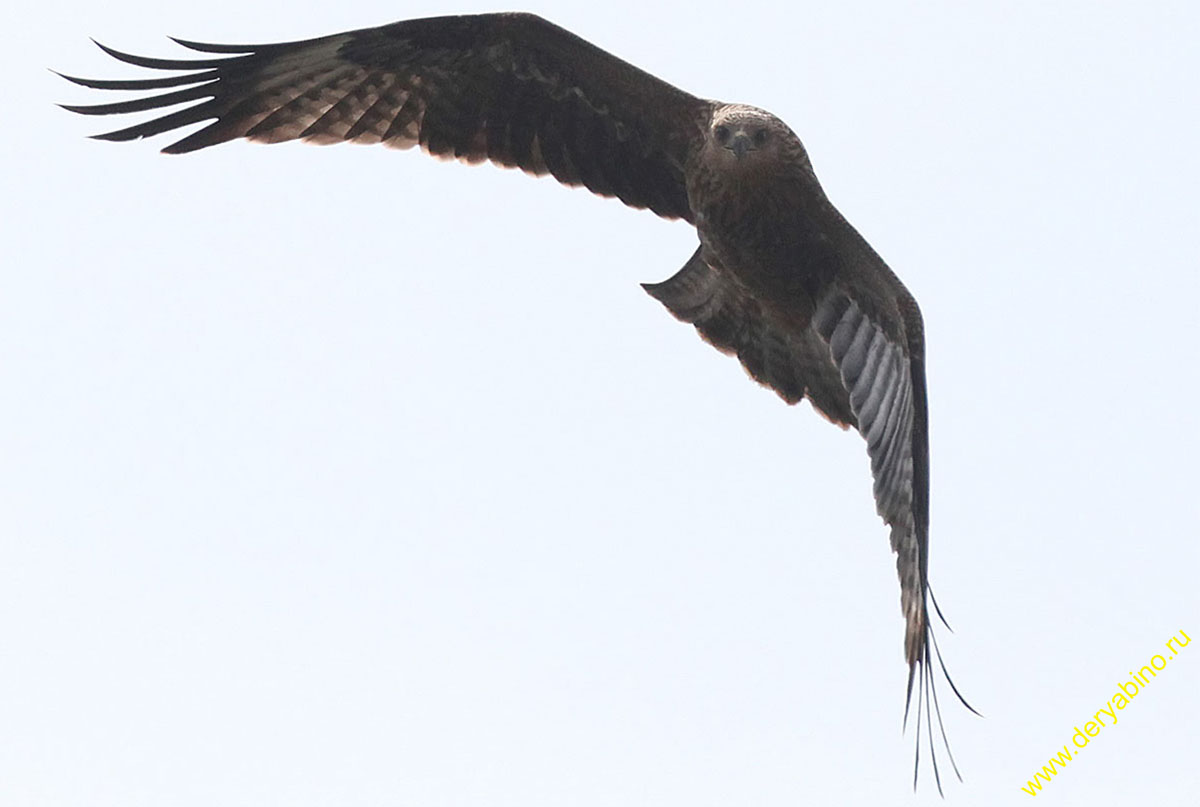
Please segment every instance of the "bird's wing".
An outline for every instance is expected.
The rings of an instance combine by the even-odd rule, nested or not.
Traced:
[[[866,441],[871,463],[877,512],[891,528],[891,545],[895,553],[902,592],[902,608],[906,621],[905,653],[911,667],[921,663],[926,649],[927,622],[925,605],[928,528],[928,455],[923,358],[919,340],[915,349],[910,340],[890,336],[878,316],[867,316],[850,291],[839,289],[828,294],[817,306],[810,326],[821,338],[847,392],[857,428]]]
[[[642,284],[647,292],[664,304],[676,318],[694,325],[705,340],[723,352],[737,356],[751,377],[773,390],[790,405],[806,397],[828,419],[844,428],[857,425],[838,369],[831,363],[828,348],[815,331],[808,329],[800,333],[790,332],[779,324],[731,276],[705,261],[701,247],[680,271],[662,283]]]
[[[771,314],[729,274],[707,263],[700,248],[680,271],[662,283],[643,286],[678,318],[694,325],[705,339],[724,352],[736,355],[752,378],[777,392],[789,405],[808,397],[816,409],[836,424],[855,427],[866,440],[872,468],[877,512],[891,528],[891,540],[897,559],[907,631],[905,645],[909,665],[918,664],[925,645],[925,589],[928,518],[928,489],[923,350],[886,334],[891,330],[863,312],[850,290],[838,286],[819,299],[809,327],[797,330]]]
[[[874,495],[878,514],[888,524],[901,587],[901,604],[906,623],[905,652],[909,668],[905,714],[906,722],[915,680],[918,691],[914,788],[919,767],[922,721],[929,741],[930,756],[939,792],[941,787],[933,736],[933,716],[955,774],[959,776],[941,719],[932,665],[935,655],[948,684],[966,707],[974,711],[954,686],[936,649],[928,607],[929,454],[923,323],[915,300],[885,266],[885,279],[893,286],[894,308],[872,310],[852,287],[833,288],[817,305],[810,326],[828,347],[828,355],[841,377],[859,431],[866,441],[874,480]]]
[[[163,149],[169,153],[187,152],[242,137],[266,143],[300,139],[321,143],[352,141],[406,148],[418,145],[433,155],[478,163],[485,160],[557,179],[668,217],[691,219],[682,171],[712,106],[619,59],[535,15],[506,13],[411,20],[304,41],[261,45],[219,45],[176,40],[182,46],[215,56],[181,61],[140,57],[100,46],[114,58],[134,65],[184,74],[133,80],[66,79],[90,88],[146,91],[171,88],[169,92],[116,103],[65,107],[81,114],[102,115],[158,110],[193,100],[201,103],[96,137],[120,141],[150,136],[204,121],[212,122]]]
[[[683,269],[663,283],[644,286],[680,320],[694,324],[702,337],[724,352],[735,354],[753,378],[776,391],[789,404],[808,397],[816,409],[836,424],[855,427],[866,441],[873,477],[877,512],[890,527],[901,587],[901,604],[906,623],[905,651],[910,670],[908,693],[910,703],[914,679],[918,681],[918,739],[923,717],[932,744],[932,716],[938,712],[931,667],[935,651],[927,609],[928,503],[929,494],[927,420],[922,321],[915,301],[888,271],[898,302],[887,312],[865,302],[871,297],[850,285],[833,285],[816,301],[809,327],[799,330],[769,313],[728,274],[706,263],[699,249]]]
[[[834,287],[818,301],[809,326],[798,331],[772,315],[729,274],[707,263],[700,248],[680,271],[662,283],[645,285],[646,290],[682,321],[692,323],[706,340],[724,352],[735,354],[753,379],[773,389],[789,404],[808,397],[816,409],[837,424],[855,427],[866,439],[874,480],[874,494],[878,513],[889,526],[902,588],[902,607],[906,620],[906,656],[911,666],[921,662],[927,626],[925,613],[928,489],[923,350],[887,334],[896,331],[864,313],[850,288]]]

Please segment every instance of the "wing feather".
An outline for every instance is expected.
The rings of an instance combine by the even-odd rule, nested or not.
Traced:
[[[897,308],[889,314],[871,313],[857,302],[853,288],[831,292],[819,305],[812,319],[813,327],[828,344],[830,356],[849,392],[849,403],[868,448],[874,480],[873,491],[878,514],[888,524],[901,587],[901,608],[906,622],[905,651],[909,672],[905,717],[912,703],[913,683],[917,681],[917,766],[920,759],[920,722],[924,716],[937,786],[941,792],[940,775],[932,745],[932,715],[936,710],[941,737],[955,775],[959,775],[940,718],[932,659],[938,654],[928,613],[928,466],[928,434],[924,366],[923,324],[915,302],[889,271],[885,277],[894,280]],[[942,663],[941,669],[953,691],[969,710],[975,711],[959,694]]]
[[[116,90],[145,90],[158,89],[199,83],[209,79],[219,78],[218,71],[213,70],[198,74],[190,74],[151,79],[119,80],[108,80],[88,79],[59,73],[55,73],[62,78],[77,85],[93,89]],[[72,111],[87,113],[82,111],[87,107],[75,107],[62,105]]]
[[[153,111],[158,117],[96,136],[106,140],[131,140],[209,122],[163,149],[179,154],[232,140],[382,143],[400,149],[417,145],[434,156],[473,163],[487,161],[559,180],[667,217],[693,221],[684,176],[715,106],[665,83],[535,15],[507,13],[411,20],[304,41],[255,46],[174,41],[206,58],[164,59],[141,57],[100,45],[115,60],[150,70],[176,71],[183,74],[123,81],[62,77],[93,90],[171,91],[112,103],[66,106],[83,115],[109,115]],[[831,279],[814,270],[820,288],[805,289],[804,319],[778,313],[788,302],[764,304],[701,247],[677,274],[645,289],[720,351],[735,355],[749,374],[791,405],[807,397],[817,411],[844,428],[855,427],[867,442],[877,514],[888,524],[900,582],[909,677],[906,717],[917,675],[918,761],[922,713],[932,736],[931,708],[937,710],[931,659],[937,653],[928,615],[929,458],[923,327],[915,300],[833,208],[832,231],[845,234],[853,248],[838,258],[839,275]],[[170,113],[163,109],[198,102]]]
[[[701,247],[680,271],[663,283],[643,285],[647,292],[664,304],[674,316],[695,326],[702,337],[723,352],[736,355],[752,378],[773,390],[790,405],[808,397],[816,410],[834,423],[844,427],[857,425],[840,373],[830,360],[828,347],[811,327],[799,333],[778,322],[735,279],[708,262]]]
[[[841,373],[860,432],[866,437],[874,479],[874,492],[878,513],[892,528],[892,543],[898,554],[898,570],[902,586],[902,606],[907,619],[906,652],[910,664],[914,663],[924,642],[925,624],[924,558],[927,535],[917,531],[912,505],[914,496],[913,457],[928,450],[924,444],[916,445],[911,394],[913,382],[909,366],[908,345],[888,336],[883,324],[870,318],[849,295],[843,303],[833,295],[822,304],[814,320],[823,325],[833,363]],[[834,310],[842,311],[835,320]]]
[[[207,121],[211,123],[164,148],[167,153],[183,153],[243,137],[269,143],[300,139],[321,144],[351,141],[407,148],[417,144],[433,155],[474,163],[486,160],[578,185],[666,217],[692,219],[682,172],[713,107],[534,15],[512,13],[419,19],[298,42],[262,45],[224,45],[175,39],[183,47],[213,56],[197,59],[159,59],[134,55],[99,45],[116,60],[151,70],[186,71],[184,76],[128,80],[65,79],[93,89],[150,90],[182,86],[174,92],[107,104],[66,106],[87,116],[151,111],[194,100],[202,103],[142,123],[98,135],[101,140],[131,140]]]
[[[832,287],[819,300],[806,329],[774,316],[729,275],[706,259],[701,247],[678,273],[662,283],[645,285],[646,290],[680,319],[693,324],[704,338],[723,352],[735,354],[753,378],[776,391],[789,404],[808,397],[816,409],[836,423],[857,428],[866,442],[873,478],[873,494],[879,516],[888,524],[901,587],[901,605],[906,624],[905,653],[910,671],[906,716],[916,679],[918,719],[932,726],[931,710],[937,709],[932,664],[934,645],[927,609],[928,485],[928,454],[923,363],[923,335],[919,312],[907,292],[898,286],[900,308],[882,314],[860,303],[854,288]],[[941,787],[935,759],[935,777]]]

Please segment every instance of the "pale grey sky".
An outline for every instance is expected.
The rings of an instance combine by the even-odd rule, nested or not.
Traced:
[[[176,55],[165,34],[212,41],[282,41],[439,13],[497,10],[432,2],[304,5],[216,0],[194,7],[117,0],[109,4],[50,2],[4,11],[3,260],[0,318],[0,803],[22,807],[211,805],[514,805],[938,805],[929,770],[911,795],[912,733],[901,736],[905,675],[899,593],[885,527],[875,517],[865,446],[800,405],[789,409],[637,288],[676,272],[696,245],[691,228],[507,170],[461,167],[383,148],[229,145],[180,158],[156,153],[168,140],[113,145],[84,139],[106,125],[52,107],[98,99],[44,69],[98,77],[134,76],[86,40],[149,55]],[[973,718],[943,695],[943,711],[965,783],[947,783],[947,804],[1008,805],[1030,800],[1019,788],[1174,634],[1200,635],[1196,550],[1200,291],[1197,267],[1200,13],[1192,3],[691,3],[526,5],[685,90],[772,109],[804,138],[826,191],[919,298],[927,323],[932,465],[931,581],[954,629],[940,643],[956,683],[987,718]],[[1200,644],[1185,649],[1036,799],[1058,804],[1192,804],[1199,784]]]

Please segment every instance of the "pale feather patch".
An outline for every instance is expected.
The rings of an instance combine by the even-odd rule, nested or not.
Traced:
[[[832,359],[841,372],[860,431],[866,441],[874,479],[873,491],[877,512],[891,528],[889,541],[897,555],[897,569],[902,591],[902,609],[906,622],[906,655],[912,664],[925,642],[925,596],[920,544],[915,528],[913,510],[913,425],[914,419],[911,376],[904,346],[889,339],[881,326],[869,319],[854,301],[836,296],[826,299],[814,314],[813,324],[827,341]]]

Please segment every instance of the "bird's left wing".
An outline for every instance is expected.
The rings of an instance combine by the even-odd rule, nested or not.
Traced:
[[[911,316],[882,312],[859,301],[865,296],[852,286],[833,286],[819,298],[808,326],[798,328],[772,314],[729,273],[707,262],[702,246],[679,272],[664,282],[643,286],[679,319],[694,324],[701,336],[720,350],[736,355],[752,378],[776,391],[789,405],[807,397],[816,409],[836,424],[855,427],[866,440],[871,463],[877,512],[891,528],[891,546],[896,553],[906,625],[905,656],[913,670],[925,661],[928,622],[925,607],[928,529],[928,472],[923,340],[920,315],[910,295]]]
[[[940,793],[941,787],[933,736],[934,715],[954,772],[958,774],[941,719],[932,664],[937,654],[929,611],[928,555],[929,537],[929,454],[923,322],[916,301],[880,260],[880,276],[892,286],[891,306],[873,306],[866,303],[875,296],[851,286],[832,289],[818,304],[810,326],[828,346],[829,355],[841,378],[859,431],[868,444],[877,512],[888,525],[901,587],[901,604],[906,623],[905,652],[909,668],[905,716],[917,681],[917,766],[919,770],[922,721],[926,732],[935,778]],[[942,672],[958,698],[973,711],[956,689],[942,665]]]
[[[915,300],[872,252],[865,260],[878,261],[880,279],[888,285],[887,296],[857,282],[833,284],[816,300],[809,325],[802,329],[772,314],[727,273],[705,261],[700,249],[678,273],[662,283],[646,285],[646,290],[681,320],[692,323],[706,340],[722,351],[735,354],[753,378],[776,391],[789,405],[807,397],[816,409],[836,424],[855,427],[866,441],[871,464],[877,512],[889,526],[901,587],[901,604],[906,623],[905,653],[910,669],[907,707],[917,682],[918,758],[921,722],[931,743],[935,714],[944,740],[931,665],[936,654],[928,611],[928,576],[929,474],[923,324]],[[938,760],[931,755],[939,788]]]
[[[175,88],[165,93],[107,104],[66,106],[86,115],[134,113],[198,101],[192,106],[96,137],[108,140],[134,140],[206,121],[212,122],[163,149],[169,153],[187,152],[243,137],[268,143],[299,139],[320,143],[350,141],[408,148],[416,145],[436,156],[478,162],[486,160],[557,179],[668,217],[690,219],[683,168],[699,139],[711,105],[639,69],[534,14],[505,13],[409,20],[305,41],[260,45],[221,45],[175,40],[187,48],[216,56],[179,60],[140,57],[100,46],[118,60],[149,69],[184,72],[180,75],[128,80],[66,79],[94,89],[144,91]]]
[[[789,405],[808,397],[815,409],[843,429],[857,424],[840,373],[832,363],[826,343],[811,329],[795,332],[782,325],[728,273],[709,263],[701,246],[677,273],[663,282],[643,285],[644,289],[680,320],[693,324],[701,336],[720,351],[736,355],[751,378],[774,390]]]

